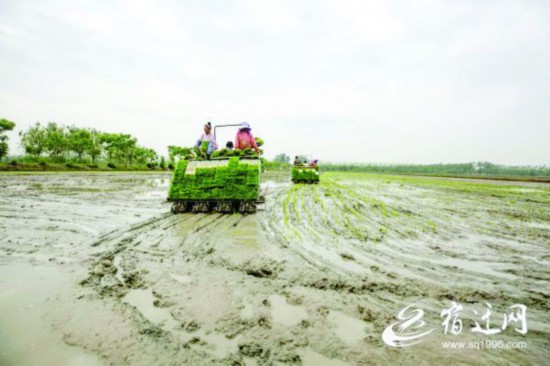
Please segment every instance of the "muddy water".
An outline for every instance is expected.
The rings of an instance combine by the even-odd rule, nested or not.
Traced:
[[[229,365],[303,364],[308,365],[421,364],[542,364],[550,358],[550,317],[548,313],[550,246],[550,189],[547,185],[470,183],[438,179],[427,180],[366,175],[325,174],[319,186],[291,186],[285,173],[270,173],[262,180],[267,202],[255,215],[171,215],[165,200],[169,176],[162,174],[0,174],[0,365],[150,365],[154,364]],[[402,308],[413,303],[425,311],[425,326],[435,328],[420,344],[399,350],[383,344],[381,335]],[[523,337],[510,327],[497,335],[481,336],[469,330],[489,302],[496,317],[518,302],[527,306],[529,331]],[[450,350],[442,348],[442,341],[481,341],[485,340],[526,341],[527,349]],[[456,336],[442,332],[440,312],[453,301],[463,304],[463,333]]]
[[[52,266],[35,266],[23,261],[4,263],[0,268],[0,331],[0,365],[74,365],[93,366],[103,365],[102,361],[97,355],[66,344],[50,323],[45,317],[51,302],[55,302],[56,293],[62,292],[69,284],[62,272]]]

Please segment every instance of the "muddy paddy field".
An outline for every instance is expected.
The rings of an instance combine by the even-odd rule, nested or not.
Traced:
[[[325,173],[321,185],[290,185],[287,172],[267,173],[263,176],[266,202],[255,215],[188,214],[172,215],[166,199],[170,174],[106,173],[0,174],[0,365],[242,365],[497,364],[546,364],[550,358],[550,184],[519,183],[358,174]],[[408,328],[411,333],[432,329],[419,343],[403,349],[384,344],[381,333],[397,321],[397,312],[411,304],[424,311],[424,328]],[[501,328],[503,316],[514,303],[527,306],[527,334],[515,332],[516,322],[497,334],[486,335],[470,331],[487,310],[487,303],[492,306],[491,328]],[[443,341],[481,341],[524,342],[525,346],[459,350],[444,348]],[[440,313],[454,302],[463,305],[461,334],[445,333]]]

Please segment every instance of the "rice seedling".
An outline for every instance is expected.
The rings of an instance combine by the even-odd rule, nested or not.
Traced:
[[[259,164],[250,164],[245,160],[241,160],[237,157],[231,157],[227,166],[207,167],[200,167],[195,170],[194,174],[185,174],[189,163],[187,160],[181,160],[177,165],[173,177],[169,192],[169,200],[240,200],[245,201],[256,200],[259,194]]]

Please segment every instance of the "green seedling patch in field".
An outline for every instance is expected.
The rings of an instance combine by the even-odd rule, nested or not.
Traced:
[[[294,166],[292,170],[292,181],[295,182],[306,182],[310,181],[314,182],[319,181],[319,174],[318,167],[316,168],[298,167]]]
[[[228,165],[213,167],[195,168],[194,174],[185,174],[188,167],[189,161],[183,160],[177,164],[170,187],[169,194],[169,200],[241,200],[245,201],[256,200],[259,194],[260,172],[260,165],[256,164],[250,164],[245,161],[240,161],[238,157],[229,158]]]

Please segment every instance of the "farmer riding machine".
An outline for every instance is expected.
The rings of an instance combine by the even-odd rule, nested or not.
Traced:
[[[262,168],[262,159],[253,149],[237,150],[222,149],[214,152],[209,158],[206,154],[206,144],[198,148],[188,149],[187,155],[176,164],[169,191],[168,201],[173,202],[172,213],[194,212],[192,213],[207,212],[233,213],[231,212],[252,213],[256,212],[257,204],[264,202],[260,195],[260,179]],[[240,126],[233,124],[214,126],[214,137],[218,128],[233,126]],[[264,143],[260,138],[255,138],[259,146]]]
[[[295,183],[318,184],[320,179],[319,178],[319,167],[317,164],[317,160],[313,161],[309,155],[302,155],[298,156],[298,160],[294,162],[292,170],[292,182]]]

